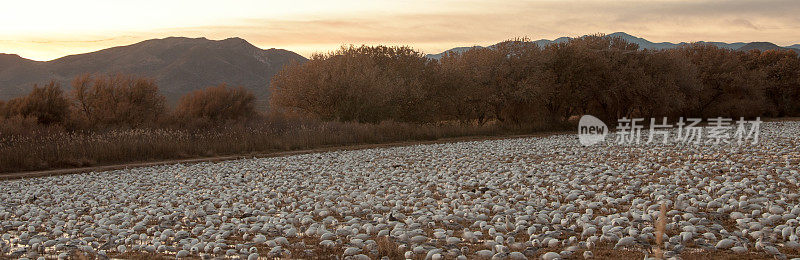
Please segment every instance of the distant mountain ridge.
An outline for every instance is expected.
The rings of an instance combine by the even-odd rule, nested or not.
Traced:
[[[6,100],[28,93],[34,84],[43,84],[52,79],[59,81],[65,91],[69,90],[71,81],[75,76],[87,73],[119,73],[134,74],[154,79],[169,102],[174,102],[186,93],[209,86],[225,83],[235,86],[242,86],[254,92],[258,99],[262,101],[267,97],[269,80],[285,65],[293,61],[302,62],[307,59],[297,53],[280,49],[261,49],[240,38],[230,38],[222,40],[211,40],[204,38],[169,37],[169,38],[147,40],[130,45],[114,47],[89,53],[72,55],[45,62],[26,59],[14,54],[0,54],[0,99]]]
[[[800,49],[796,48],[792,48],[791,46],[787,47],[782,47],[770,42],[751,42],[737,49],[738,50],[744,51],[757,50],[777,50],[775,49],[782,50],[792,50],[798,53],[800,53]],[[796,45],[791,45],[794,46]]]
[[[609,37],[619,37],[628,41],[639,45],[640,49],[645,49],[658,50],[676,48],[690,43],[684,42],[677,43],[665,42],[655,43],[642,38],[638,37],[622,32],[617,32],[605,35]],[[791,49],[799,53],[800,53],[800,44],[783,47],[768,43],[775,46],[766,45],[758,42],[749,43],[739,42],[734,43],[716,42],[710,42],[700,41],[696,43],[710,44],[722,48],[738,50],[750,44],[759,43],[753,46],[741,50],[761,49],[759,50],[776,49],[775,47],[783,49]],[[450,51],[459,52],[459,53],[475,47],[484,48],[483,46],[475,46],[471,47],[458,47],[436,54],[429,54],[425,56],[434,59],[439,59],[446,53]],[[554,40],[541,39],[532,41],[541,47],[542,47],[552,43],[559,43],[568,41],[571,37],[561,37]],[[493,45],[485,47],[492,47]]]

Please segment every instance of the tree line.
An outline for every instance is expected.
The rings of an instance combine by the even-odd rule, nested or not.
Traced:
[[[775,50],[742,52],[701,44],[689,44],[675,49],[659,50],[640,50],[638,45],[621,39],[597,34],[541,47],[525,38],[509,40],[487,48],[473,48],[460,53],[448,52],[439,60],[425,58],[423,54],[409,47],[363,46],[348,46],[327,54],[316,54],[306,63],[288,65],[272,79],[270,105],[273,109],[328,120],[374,123],[388,120],[401,122],[426,123],[454,122],[479,125],[490,123],[513,125],[566,123],[577,115],[591,114],[611,123],[622,117],[760,117],[800,116],[800,59],[794,51]]]
[[[76,77],[71,83],[71,88],[66,93],[58,82],[52,81],[42,86],[35,85],[28,95],[12,99],[6,102],[0,101],[0,127],[12,132],[28,131],[42,126],[51,127],[58,127],[64,130],[88,130],[174,126],[205,126],[226,124],[233,121],[237,122],[251,118],[256,114],[254,103],[255,99],[254,95],[243,87],[231,87],[224,84],[209,87],[186,94],[179,101],[175,108],[170,111],[167,107],[164,96],[160,93],[157,85],[152,79],[122,74],[105,74],[91,75],[87,74]]]

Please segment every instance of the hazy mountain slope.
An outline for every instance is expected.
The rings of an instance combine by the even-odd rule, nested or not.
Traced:
[[[126,73],[135,74],[155,79],[167,99],[172,102],[177,100],[185,93],[208,86],[223,83],[240,86],[250,89],[262,100],[268,96],[268,80],[280,70],[282,66],[292,61],[304,62],[305,58],[293,52],[279,49],[261,49],[240,38],[231,38],[219,41],[197,38],[169,37],[171,38],[149,40],[126,46],[115,47],[85,54],[72,55],[46,62],[33,61],[20,58],[15,55],[0,56],[0,99],[7,99],[22,95],[28,91],[36,83],[45,83],[51,79],[59,80],[65,88],[69,90],[69,82],[77,75],[88,73]]]
[[[625,39],[630,42],[638,44],[641,49],[649,49],[658,50],[676,48],[683,45],[690,44],[685,42],[677,43],[665,42],[655,43],[642,38],[638,37],[622,32],[616,32],[607,35],[611,37],[619,37]],[[748,43],[738,42],[734,43],[716,42],[710,42],[700,41],[696,43],[702,43],[714,45],[721,48],[733,49],[735,50],[744,47]],[[533,42],[542,47],[552,43],[558,43],[568,41],[570,37],[561,37],[554,40],[540,39]],[[463,52],[473,47],[457,47],[438,54],[428,54],[426,57],[437,59],[441,57],[445,53],[449,51]],[[796,46],[800,46],[800,44],[796,44],[788,47]]]
[[[458,47],[451,49],[448,50],[444,52],[436,54],[431,54],[425,55],[426,57],[434,59],[440,59],[445,53],[450,52],[460,53],[468,50],[474,48],[484,48],[483,46],[479,46],[475,45],[477,46],[467,47]]]
[[[27,92],[31,88],[34,82],[39,84],[46,83],[48,80],[42,80],[50,77],[51,73],[44,68],[44,63],[22,58],[15,54],[0,54],[0,99],[7,99],[15,97]],[[19,82],[31,82],[31,86],[22,86]]]
[[[775,44],[768,42],[753,42],[736,49],[742,51],[759,50],[763,51],[768,50],[792,50],[798,53],[800,53],[800,49],[796,49],[787,47],[781,47]]]

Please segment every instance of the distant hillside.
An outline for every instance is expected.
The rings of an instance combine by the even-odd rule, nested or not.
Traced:
[[[758,50],[792,50],[798,53],[800,53],[800,49],[798,49],[787,47],[781,47],[775,44],[768,42],[751,42],[746,45],[739,48],[737,50],[743,51]]]
[[[291,51],[279,49],[261,49],[240,38],[231,38],[223,40],[210,40],[203,38],[170,37],[170,38],[148,40],[131,45],[115,47],[85,54],[72,55],[46,62],[28,60],[12,54],[0,54],[0,98],[5,100],[25,94],[32,88],[33,84],[42,84],[54,79],[61,82],[63,87],[68,91],[71,79],[78,75],[86,73],[129,73],[153,78],[169,101],[174,102],[184,94],[205,87],[222,83],[244,87],[253,91],[262,102],[268,95],[268,86],[270,78],[291,61],[303,62],[307,59]]]
[[[445,53],[450,52],[461,53],[473,48],[483,48],[485,47],[475,45],[477,46],[467,47],[457,47],[438,54],[430,54],[426,55],[426,57],[434,59],[440,59]]]
[[[622,32],[616,32],[606,35],[612,37],[620,37],[630,42],[638,44],[641,49],[645,49],[658,50],[675,48],[689,43],[684,42],[678,43],[665,42],[655,43],[642,38],[638,37]],[[747,43],[739,42],[734,43],[716,42],[709,42],[701,41],[697,43],[702,43],[714,45],[718,47],[736,50],[748,45]],[[554,40],[543,39],[534,41],[538,46],[545,46],[552,43],[558,43],[568,41],[570,37],[561,37]],[[444,55],[444,53],[451,51],[462,52],[474,47],[458,47],[438,54],[430,54],[425,56],[427,57],[437,59]],[[788,47],[789,48],[795,48],[800,49],[800,44],[796,44]],[[482,46],[474,46],[478,48]],[[781,47],[786,49],[787,47]]]

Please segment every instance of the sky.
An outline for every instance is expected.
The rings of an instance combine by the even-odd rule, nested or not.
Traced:
[[[738,42],[767,41],[783,46],[800,43],[800,0],[774,0],[756,1],[734,0],[631,0],[616,1],[586,0],[472,0],[468,1],[400,0],[389,1],[377,0],[288,0],[280,1],[230,0],[226,1],[112,0],[7,1],[0,12],[0,53],[12,53],[34,60],[50,60],[72,54],[85,53],[115,46],[131,44],[149,39],[173,36],[202,37],[217,40],[232,37],[240,37],[261,48],[280,48],[294,51],[307,57],[316,52],[326,52],[348,44],[369,44],[408,45],[427,53],[437,53],[458,46],[489,45],[511,38],[552,39],[564,36],[573,37],[596,33],[611,33],[621,31],[656,42],[678,42],[711,41]]]

